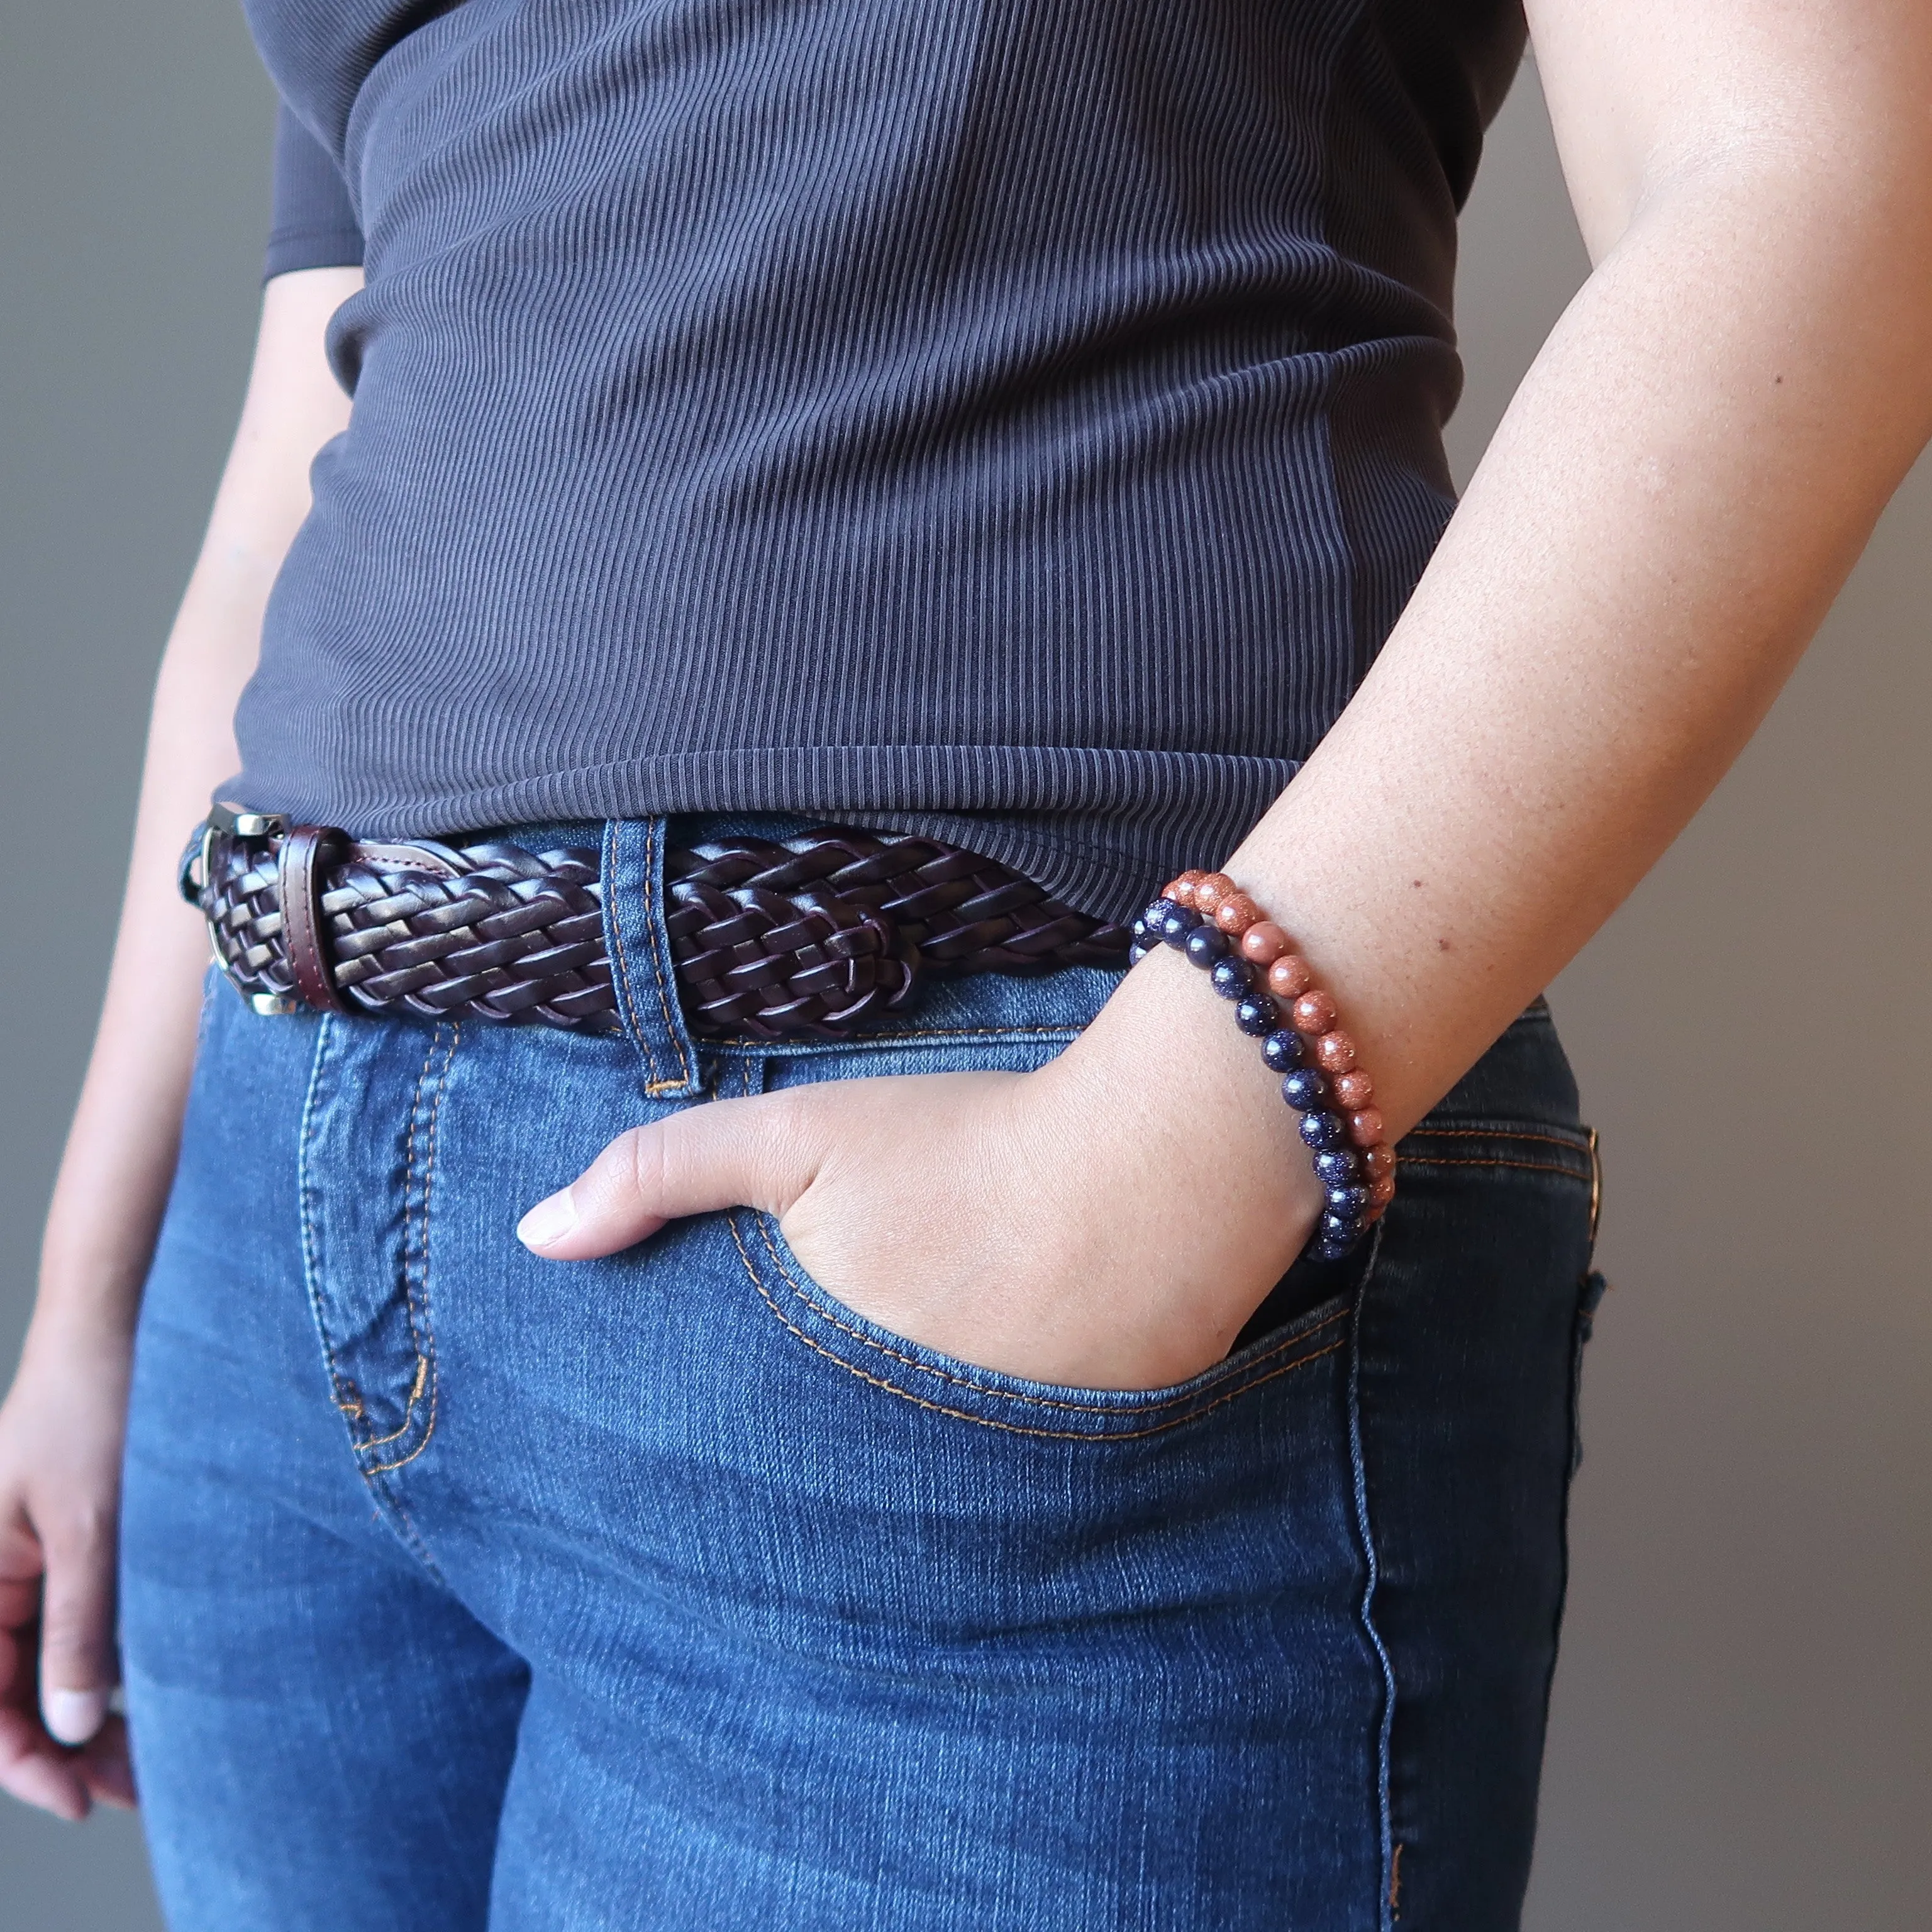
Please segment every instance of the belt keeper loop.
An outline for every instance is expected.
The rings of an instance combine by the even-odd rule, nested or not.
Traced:
[[[286,952],[298,992],[309,1007],[324,1012],[344,1012],[347,1010],[335,987],[324,952],[320,897],[322,866],[337,855],[346,836],[332,828],[302,825],[290,829],[283,838],[278,856],[278,891]]]

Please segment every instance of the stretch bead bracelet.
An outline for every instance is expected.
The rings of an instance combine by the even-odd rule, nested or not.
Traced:
[[[1164,943],[1208,972],[1216,992],[1234,1004],[1235,1022],[1244,1033],[1259,1040],[1264,1064],[1282,1076],[1282,1098],[1300,1115],[1298,1129],[1325,1190],[1326,1205],[1308,1251],[1321,1260],[1338,1260],[1348,1253],[1394,1196],[1396,1155],[1386,1141],[1370,1076],[1358,1066],[1355,1042],[1336,1026],[1337,1008],[1286,933],[1224,874],[1188,871],[1172,880],[1133,924],[1133,962]]]

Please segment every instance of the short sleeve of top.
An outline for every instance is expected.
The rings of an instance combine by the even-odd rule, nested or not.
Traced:
[[[333,157],[284,105],[278,113],[274,146],[272,223],[264,264],[264,279],[308,268],[361,266],[364,258],[364,241],[345,180]]]

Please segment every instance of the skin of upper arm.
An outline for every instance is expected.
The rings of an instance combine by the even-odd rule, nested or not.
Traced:
[[[1527,0],[1532,44],[1572,202],[1593,261],[1602,261],[1649,201],[1688,174],[1710,167],[1784,170],[1814,182],[1820,203],[1841,218],[1864,217],[1892,229],[1905,263],[1932,264],[1932,6],[1925,0]]]
[[[327,325],[338,308],[363,286],[362,271],[352,268],[326,268],[290,272],[266,284],[255,352],[238,429],[212,510],[199,569],[230,572],[245,578],[272,578],[309,506],[309,466],[322,446],[348,428],[352,405],[328,365],[324,346]]]
[[[236,768],[230,723],[238,694],[257,661],[262,617],[277,573],[310,505],[310,468],[319,449],[348,426],[352,405],[329,368],[323,346],[329,317],[362,284],[359,269],[334,268],[290,272],[268,282],[241,416],[191,575],[162,662],[152,724],[148,788],[167,794],[158,808],[173,838],[213,784]]]

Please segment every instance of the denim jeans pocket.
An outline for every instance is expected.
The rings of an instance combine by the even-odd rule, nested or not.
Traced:
[[[1352,1298],[1338,1296],[1183,1383],[1154,1390],[1097,1388],[1040,1382],[974,1365],[902,1336],[848,1309],[809,1276],[771,1216],[739,1213],[730,1216],[734,1238],[750,1280],[771,1313],[799,1342],[879,1394],[956,1420],[1019,1435],[1052,1440],[1129,1442],[1178,1430],[1346,1348]]]
[[[1344,1348],[1358,1282],[1182,1383],[1154,1390],[1096,1388],[1035,1382],[969,1364],[906,1338],[854,1312],[811,1276],[771,1216],[741,1211],[730,1217],[733,1236],[747,1276],[771,1314],[797,1342],[878,1394],[985,1427],[1048,1439],[1134,1442],[1180,1429]],[[910,1040],[771,1057],[746,1073],[746,1084],[773,1088],[820,1080],[968,1070],[1026,1072],[1046,1064],[1076,1037],[1075,1030],[1046,1028],[964,1042]]]

